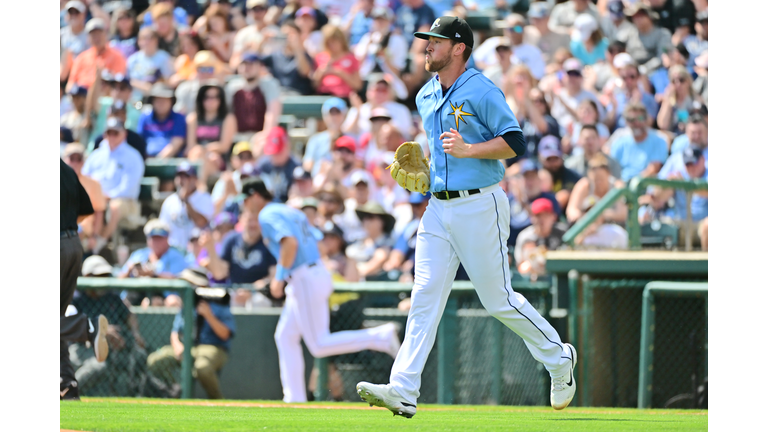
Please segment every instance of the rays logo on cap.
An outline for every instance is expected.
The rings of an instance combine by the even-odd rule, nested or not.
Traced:
[[[458,38],[460,38],[461,37],[459,33],[455,33],[455,37]]]
[[[436,28],[437,27],[439,27],[439,23],[440,19],[439,18],[435,20],[430,29],[430,31]]]

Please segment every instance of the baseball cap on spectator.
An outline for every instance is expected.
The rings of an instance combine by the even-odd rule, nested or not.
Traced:
[[[354,153],[356,148],[355,140],[351,136],[343,135],[334,142],[333,146],[333,150],[344,148]]]
[[[305,6],[298,9],[295,15],[296,18],[298,18],[305,15],[308,15],[316,19],[316,12],[314,8],[307,6]]]
[[[678,43],[678,44],[671,48],[672,49],[676,51],[687,60],[690,56],[689,52],[683,43]],[[668,48],[664,48],[664,52],[668,52]]]
[[[562,157],[562,153],[560,149],[560,143],[558,138],[552,135],[547,135],[540,140],[538,148],[538,154],[542,159],[546,159],[553,156]]]
[[[409,203],[414,205],[418,205],[424,202],[429,200],[431,196],[431,192],[427,192],[426,195],[423,195],[419,192],[411,192],[410,195],[409,199]]]
[[[84,4],[80,1],[76,0],[72,0],[67,2],[65,6],[65,10],[74,9],[78,10],[81,14],[86,12],[86,8]]]
[[[708,114],[708,110],[707,105],[704,104],[697,100],[696,100],[694,101],[693,101],[689,119],[696,115],[698,115],[706,117]]]
[[[525,159],[520,162],[520,174],[524,175],[529,172],[538,172],[539,167],[538,165],[534,160],[530,159]]]
[[[588,41],[594,31],[598,29],[598,24],[596,19],[592,16],[586,13],[581,13],[583,14],[578,15],[573,24],[574,29],[576,30],[574,34],[577,41]]]
[[[261,59],[257,53],[253,52],[245,52],[247,53],[243,53],[241,59],[241,63],[252,62],[261,62]]]
[[[63,157],[68,157],[74,154],[81,154],[81,155],[85,153],[85,147],[81,143],[73,142],[65,146],[63,153]]]
[[[364,184],[369,185],[370,180],[369,179],[366,172],[363,170],[357,170],[352,173],[350,177],[350,181],[353,186],[355,186],[361,183],[366,183]]]
[[[70,143],[74,142],[72,131],[68,128],[62,125],[61,127],[60,125],[60,140],[65,143]]]
[[[509,39],[505,37],[501,37],[495,49],[497,51],[505,49],[510,49],[512,45],[510,40]]]
[[[581,61],[575,58],[568,58],[563,64],[563,68],[566,73],[578,73],[580,76],[582,72],[582,65]]]
[[[344,239],[344,234],[340,227],[331,221],[326,221],[320,228],[320,230],[324,236],[336,236],[341,240],[342,244],[342,250],[346,249],[346,242]]]
[[[294,169],[293,174],[293,179],[296,180],[312,180],[311,173],[300,166],[299,166]]]
[[[457,42],[464,43],[469,47],[472,48],[474,44],[474,37],[472,30],[467,22],[460,18],[452,16],[442,16],[435,20],[428,32],[415,32],[414,36],[421,39],[429,40],[429,37],[434,37],[453,40]]]
[[[152,219],[145,224],[143,231],[146,237],[152,237],[157,236],[168,237],[170,231],[170,227],[166,223],[159,219]]]
[[[258,6],[267,7],[268,5],[268,0],[248,0],[246,3],[246,8],[248,9],[252,9]]]
[[[531,206],[531,213],[534,215],[538,215],[542,213],[547,212],[554,213],[554,211],[552,203],[549,199],[545,198],[539,198],[534,200]]]
[[[86,34],[87,34],[95,30],[105,30],[105,25],[104,21],[100,18],[91,18],[87,23],[85,27],[85,30]]]
[[[120,131],[126,130],[125,129],[123,122],[119,119],[115,117],[109,117],[106,122],[105,131],[113,130]]]
[[[125,102],[119,99],[115,99],[112,104],[109,108],[109,113],[111,114],[115,112],[121,111],[125,111],[126,110],[126,106]]]
[[[374,7],[371,12],[370,16],[374,19],[379,18],[384,18],[388,20],[393,20],[394,16],[393,12],[387,7]]]
[[[299,209],[303,209],[308,207],[317,209],[319,203],[317,199],[313,197],[304,197],[299,204]]]
[[[86,87],[75,84],[70,89],[69,94],[73,96],[86,96],[87,94],[88,88]]]
[[[529,18],[536,19],[540,19],[550,15],[550,8],[548,2],[535,2],[529,5],[529,9],[527,14]]]
[[[238,198],[245,199],[249,197],[257,194],[261,196],[268,201],[272,201],[273,197],[272,193],[267,188],[263,180],[257,176],[246,178],[246,180],[242,182],[242,192]]]
[[[224,211],[220,213],[211,221],[210,225],[211,229],[216,229],[220,227],[225,224],[229,224],[233,226],[237,224],[237,219],[232,213]]]
[[[324,102],[321,109],[322,114],[326,115],[330,113],[331,109],[338,109],[342,114],[346,113],[348,108],[346,102],[340,98],[336,97],[331,97]]]
[[[252,148],[249,142],[247,141],[240,141],[233,146],[232,155],[237,156],[241,153],[246,151],[248,152],[252,152]]]
[[[617,20],[624,17],[624,8],[622,0],[611,0],[608,4],[607,8],[611,17],[612,18]]]
[[[694,147],[688,146],[690,147],[685,148],[682,153],[683,161],[686,165],[693,164],[697,163],[702,156],[703,156],[703,152],[699,149]]]
[[[381,106],[382,107],[377,107],[372,109],[370,113],[370,118],[369,116],[370,121],[374,121],[379,119],[386,120],[391,120],[391,116],[389,112],[385,107]]]
[[[91,255],[83,261],[82,268],[82,275],[87,277],[90,276],[112,276],[113,269],[111,265],[110,266],[104,257],[97,255]]]
[[[177,165],[176,174],[184,174],[193,177],[197,177],[197,171],[195,166],[186,161],[184,161]]]
[[[266,143],[264,147],[263,153],[266,155],[272,155],[277,154],[282,152],[288,144],[288,136],[283,128],[279,126],[274,126],[269,132],[266,139]]]
[[[675,25],[677,27],[690,27],[691,23],[688,17],[684,16],[681,16],[677,18]]]
[[[615,68],[619,69],[628,66],[632,65],[636,65],[636,63],[632,57],[627,52],[623,52],[618,54],[614,57],[613,64]]]
[[[250,162],[247,162],[241,166],[240,171],[240,175],[241,179],[246,177],[250,177],[254,176],[258,173],[254,164]]]

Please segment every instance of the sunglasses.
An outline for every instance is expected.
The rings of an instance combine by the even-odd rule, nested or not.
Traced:
[[[534,101],[532,102],[539,103],[546,103],[546,100],[543,98],[536,98],[532,100]]]
[[[241,160],[249,160],[253,159],[253,156],[251,152],[240,152],[242,153],[238,154],[238,158]]]
[[[340,148],[336,148],[335,150],[342,153],[353,154],[353,151],[348,148],[344,147],[338,147]]]
[[[132,19],[131,16],[127,15],[123,15],[116,18],[119,20],[130,20]]]
[[[517,25],[510,28],[508,29],[514,33],[519,33],[517,34],[523,33],[523,27],[519,25]]]
[[[257,6],[250,9],[255,12],[266,12],[267,10],[268,9],[262,6]]]
[[[198,73],[203,73],[212,74],[214,71],[214,67],[210,66],[212,67],[198,67],[197,70]]]
[[[640,115],[641,116],[631,117],[627,117],[626,120],[628,122],[645,122],[646,120],[646,116]]]
[[[570,70],[566,72],[567,75],[571,77],[582,77],[582,73],[580,71],[576,70]]]

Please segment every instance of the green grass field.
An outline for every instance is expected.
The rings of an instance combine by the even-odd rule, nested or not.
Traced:
[[[60,402],[60,427],[65,430],[96,431],[253,431],[261,430],[310,431],[362,430],[373,431],[438,430],[442,431],[495,430],[591,432],[608,431],[691,431],[708,430],[708,412],[685,410],[649,410],[571,407],[558,412],[546,407],[466,406],[421,405],[412,420],[394,416],[383,408],[369,408],[365,403],[331,403],[285,404],[273,401],[191,401],[144,399],[106,399],[84,398],[82,402]]]

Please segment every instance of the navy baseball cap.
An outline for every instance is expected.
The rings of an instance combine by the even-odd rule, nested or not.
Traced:
[[[411,192],[409,200],[409,203],[412,204],[417,205],[429,200],[431,196],[431,192],[427,192],[426,195],[423,195],[419,192]]]
[[[176,174],[185,174],[190,176],[195,177],[197,176],[197,172],[195,167],[193,165],[186,161],[184,161],[179,164],[176,169]]]
[[[242,55],[241,62],[259,62],[262,60],[261,59],[257,53],[253,52],[247,52]]]
[[[690,146],[683,150],[682,154],[683,160],[686,165],[693,164],[697,163],[699,159],[703,156],[703,152],[700,149]]]
[[[77,85],[73,85],[70,89],[69,94],[75,96],[86,96],[87,94],[88,88],[83,86]]]
[[[267,200],[271,201],[273,197],[272,193],[268,190],[264,182],[261,178],[257,177],[248,177],[242,184],[242,193],[238,197],[239,199],[244,200],[249,197],[257,194],[260,195]]]
[[[443,16],[436,19],[428,32],[415,32],[414,36],[421,39],[429,40],[430,37],[434,37],[453,40],[457,42],[465,43],[468,47],[472,48],[474,43],[472,29],[466,21],[460,18],[451,16]]]

